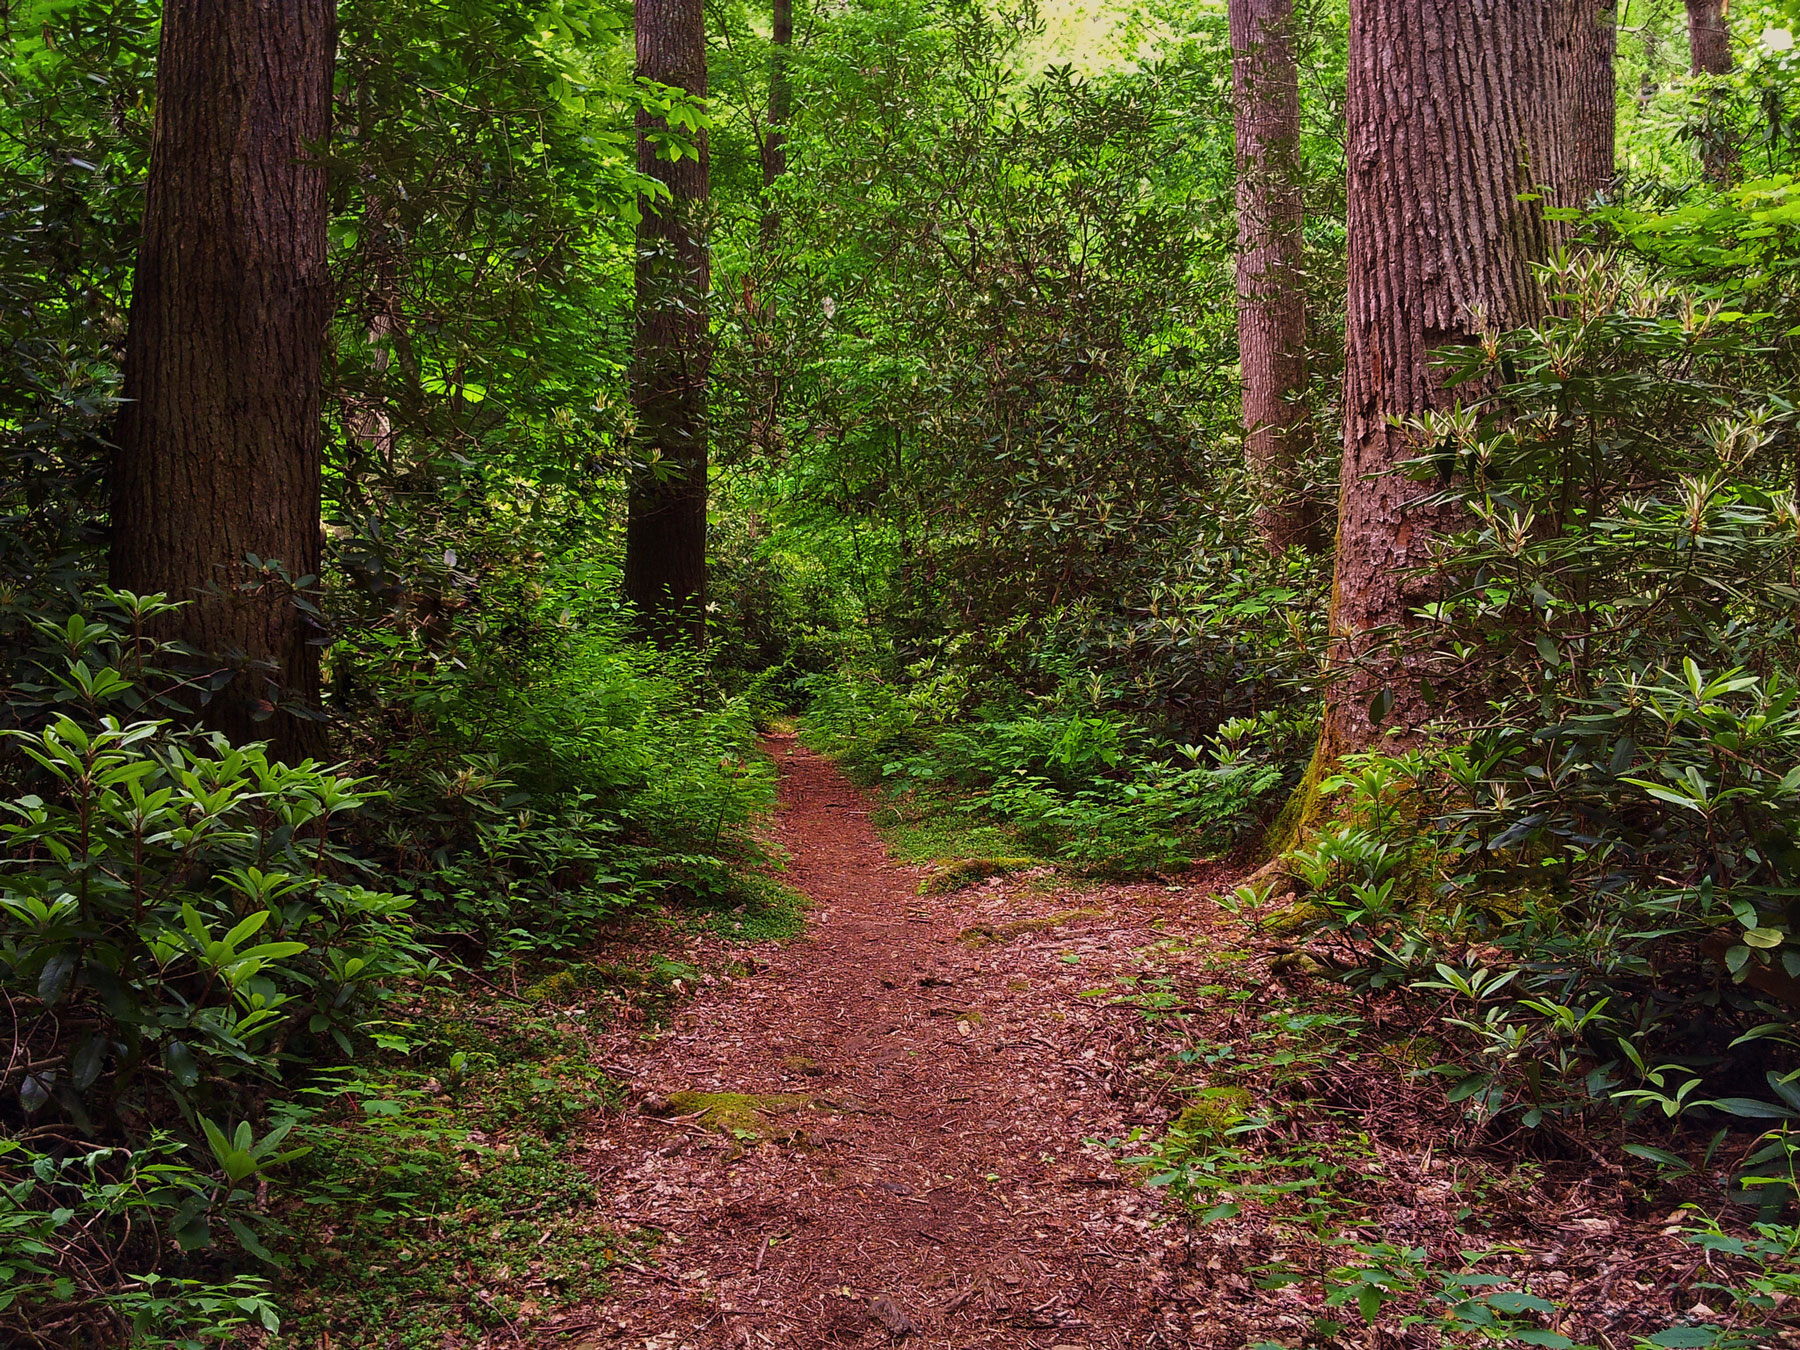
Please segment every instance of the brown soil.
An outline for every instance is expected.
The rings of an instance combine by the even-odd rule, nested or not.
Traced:
[[[1134,1097],[1131,1052],[1140,1018],[1079,993],[1136,969],[1140,949],[1202,925],[1209,884],[1103,886],[1072,896],[1042,876],[1012,874],[948,896],[919,896],[924,870],[891,862],[869,824],[870,805],[823,759],[784,737],[771,743],[783,776],[775,839],[791,857],[789,880],[814,901],[805,936],[781,948],[762,947],[752,974],[706,987],[632,1067],[636,1109],[598,1121],[586,1155],[619,1221],[665,1235],[650,1264],[623,1269],[607,1303],[552,1319],[545,1332],[576,1332],[576,1344],[653,1350],[906,1344],[924,1347],[1097,1350],[1190,1345],[1201,1339],[1183,1228],[1159,1222],[1159,1203],[1088,1141],[1167,1120],[1166,1108]],[[693,1093],[751,1094],[766,1100],[708,1104]]]

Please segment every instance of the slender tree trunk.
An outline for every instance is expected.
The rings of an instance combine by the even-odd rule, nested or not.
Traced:
[[[163,9],[153,142],[141,245],[135,274],[113,482],[111,580],[117,587],[193,601],[158,626],[159,635],[185,642],[228,682],[203,706],[202,719],[235,740],[266,738],[288,760],[323,751],[323,724],[284,711],[295,704],[317,709],[320,650],[288,587],[247,558],[280,563],[293,581],[318,574],[321,548],[322,362],[332,294],[326,267],[327,181],[318,153],[330,130],[335,0],[168,0]]]
[[[630,385],[638,421],[638,448],[651,467],[638,473],[631,485],[624,571],[624,595],[636,606],[643,630],[656,641],[704,640],[707,482],[707,393],[710,358],[707,315],[709,257],[701,215],[708,193],[708,149],[704,130],[694,133],[697,152],[673,161],[660,157],[649,135],[664,123],[639,113],[638,159],[640,170],[667,185],[672,201],[643,198],[637,235],[636,318]],[[703,0],[636,0],[637,74],[701,98],[708,92]]]
[[[765,206],[762,218],[762,238],[765,245],[772,243],[778,231],[780,218],[772,203],[772,188],[787,168],[785,131],[791,112],[791,92],[788,69],[793,30],[792,0],[772,0],[772,42],[769,60],[768,124],[762,147],[762,168]]]
[[[1724,76],[1733,70],[1733,59],[1725,0],[1685,0],[1690,46],[1691,73],[1695,75]],[[1729,181],[1735,168],[1736,156],[1728,130],[1719,123],[1725,111],[1719,98],[1709,97],[1708,126],[1700,148],[1703,169],[1709,179],[1722,184]]]
[[[1433,368],[1432,352],[1537,319],[1544,304],[1531,265],[1544,257],[1555,238],[1530,190],[1567,181],[1565,77],[1546,56],[1573,0],[1351,0],[1348,71],[1348,290],[1344,448],[1331,622],[1334,673],[1321,734],[1320,765],[1374,745],[1389,727],[1411,735],[1432,716],[1421,687],[1425,654],[1410,633],[1414,610],[1437,592],[1429,575],[1434,544],[1463,518],[1457,508],[1423,501],[1437,485],[1413,482],[1396,469],[1419,450],[1393,420],[1457,403]]]
[[[1293,0],[1230,0],[1228,15],[1233,64],[1240,252],[1237,264],[1238,325],[1246,460],[1260,497],[1258,522],[1271,550],[1312,543],[1318,519],[1306,498],[1300,476],[1311,438],[1311,426],[1304,403],[1306,318],[1300,279],[1302,210],[1297,161],[1299,129],[1298,78],[1292,43]]]
[[[1640,109],[1648,106],[1660,89],[1658,76],[1662,59],[1663,17],[1662,0],[1646,0],[1641,10],[1643,14],[1638,26],[1642,48],[1643,67],[1636,99]]]
[[[1615,175],[1617,0],[1583,0],[1575,6],[1568,112],[1570,134],[1568,172],[1571,196],[1575,204],[1584,204],[1611,187]]]

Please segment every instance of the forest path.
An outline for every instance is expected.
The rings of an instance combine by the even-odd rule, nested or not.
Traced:
[[[666,1239],[644,1265],[621,1269],[611,1298],[545,1325],[576,1331],[575,1345],[650,1350],[868,1345],[1025,1350],[1120,1350],[1204,1343],[1181,1227],[1157,1224],[1158,1202],[1084,1141],[1164,1122],[1168,1106],[1141,1099],[1144,1077],[1131,1063],[1140,1013],[1082,992],[1135,972],[1134,950],[1203,929],[1207,883],[1069,888],[1051,877],[1013,877],[942,897],[916,894],[924,869],[891,861],[869,823],[870,803],[825,759],[784,736],[769,742],[781,772],[780,808],[772,832],[791,858],[789,880],[814,901],[805,935],[781,947],[759,946],[753,972],[702,990],[634,1064],[636,1109],[597,1121],[586,1157],[618,1222],[660,1230]],[[680,1093],[782,1094],[722,1129]]]

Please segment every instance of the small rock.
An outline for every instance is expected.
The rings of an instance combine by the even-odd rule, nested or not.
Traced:
[[[871,1317],[885,1328],[893,1340],[899,1340],[910,1334],[917,1334],[917,1329],[901,1306],[890,1296],[883,1294],[873,1298],[868,1306]]]

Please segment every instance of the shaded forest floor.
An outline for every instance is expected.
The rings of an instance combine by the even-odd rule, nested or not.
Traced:
[[[906,1344],[949,1349],[1124,1350],[1128,1347],[1397,1346],[1488,1343],[1630,1347],[1649,1332],[1722,1314],[1705,1303],[1733,1263],[1682,1238],[1684,1200],[1719,1209],[1697,1182],[1667,1184],[1605,1142],[1570,1132],[1496,1130],[1444,1101],[1423,1030],[1296,961],[1283,939],[1206,899],[1229,885],[1229,868],[1164,883],[1080,884],[1042,870],[1010,873],[945,895],[919,894],[930,869],[894,862],[869,823],[875,807],[824,758],[779,736],[769,743],[783,776],[773,839],[813,908],[799,938],[745,946],[715,932],[695,938],[684,958],[710,972],[659,1028],[624,1022],[589,1029],[589,1057],[629,1084],[617,1107],[586,1116],[563,1144],[597,1186],[587,1214],[620,1236],[607,1254],[604,1292],[510,1324],[483,1343],[658,1350]],[[544,1245],[510,1276],[530,1288]]]
[[[792,857],[788,879],[814,902],[804,938],[768,953],[749,978],[701,993],[635,1067],[637,1110],[602,1119],[587,1144],[589,1164],[621,1221],[665,1234],[656,1265],[617,1271],[614,1297],[546,1325],[580,1324],[587,1344],[662,1348],[871,1344],[910,1334],[920,1346],[1150,1346],[1194,1344],[1200,1302],[1184,1295],[1184,1241],[1155,1222],[1158,1204],[1086,1139],[1116,1136],[1156,1109],[1119,1096],[1141,1018],[1133,1007],[1097,1005],[1080,991],[1135,973],[1140,949],[1192,929],[1208,881],[1088,888],[1075,897],[1051,878],[1015,875],[942,897],[917,894],[927,869],[890,862],[869,821],[870,805],[829,762],[783,737],[772,745],[784,777],[774,840]]]

